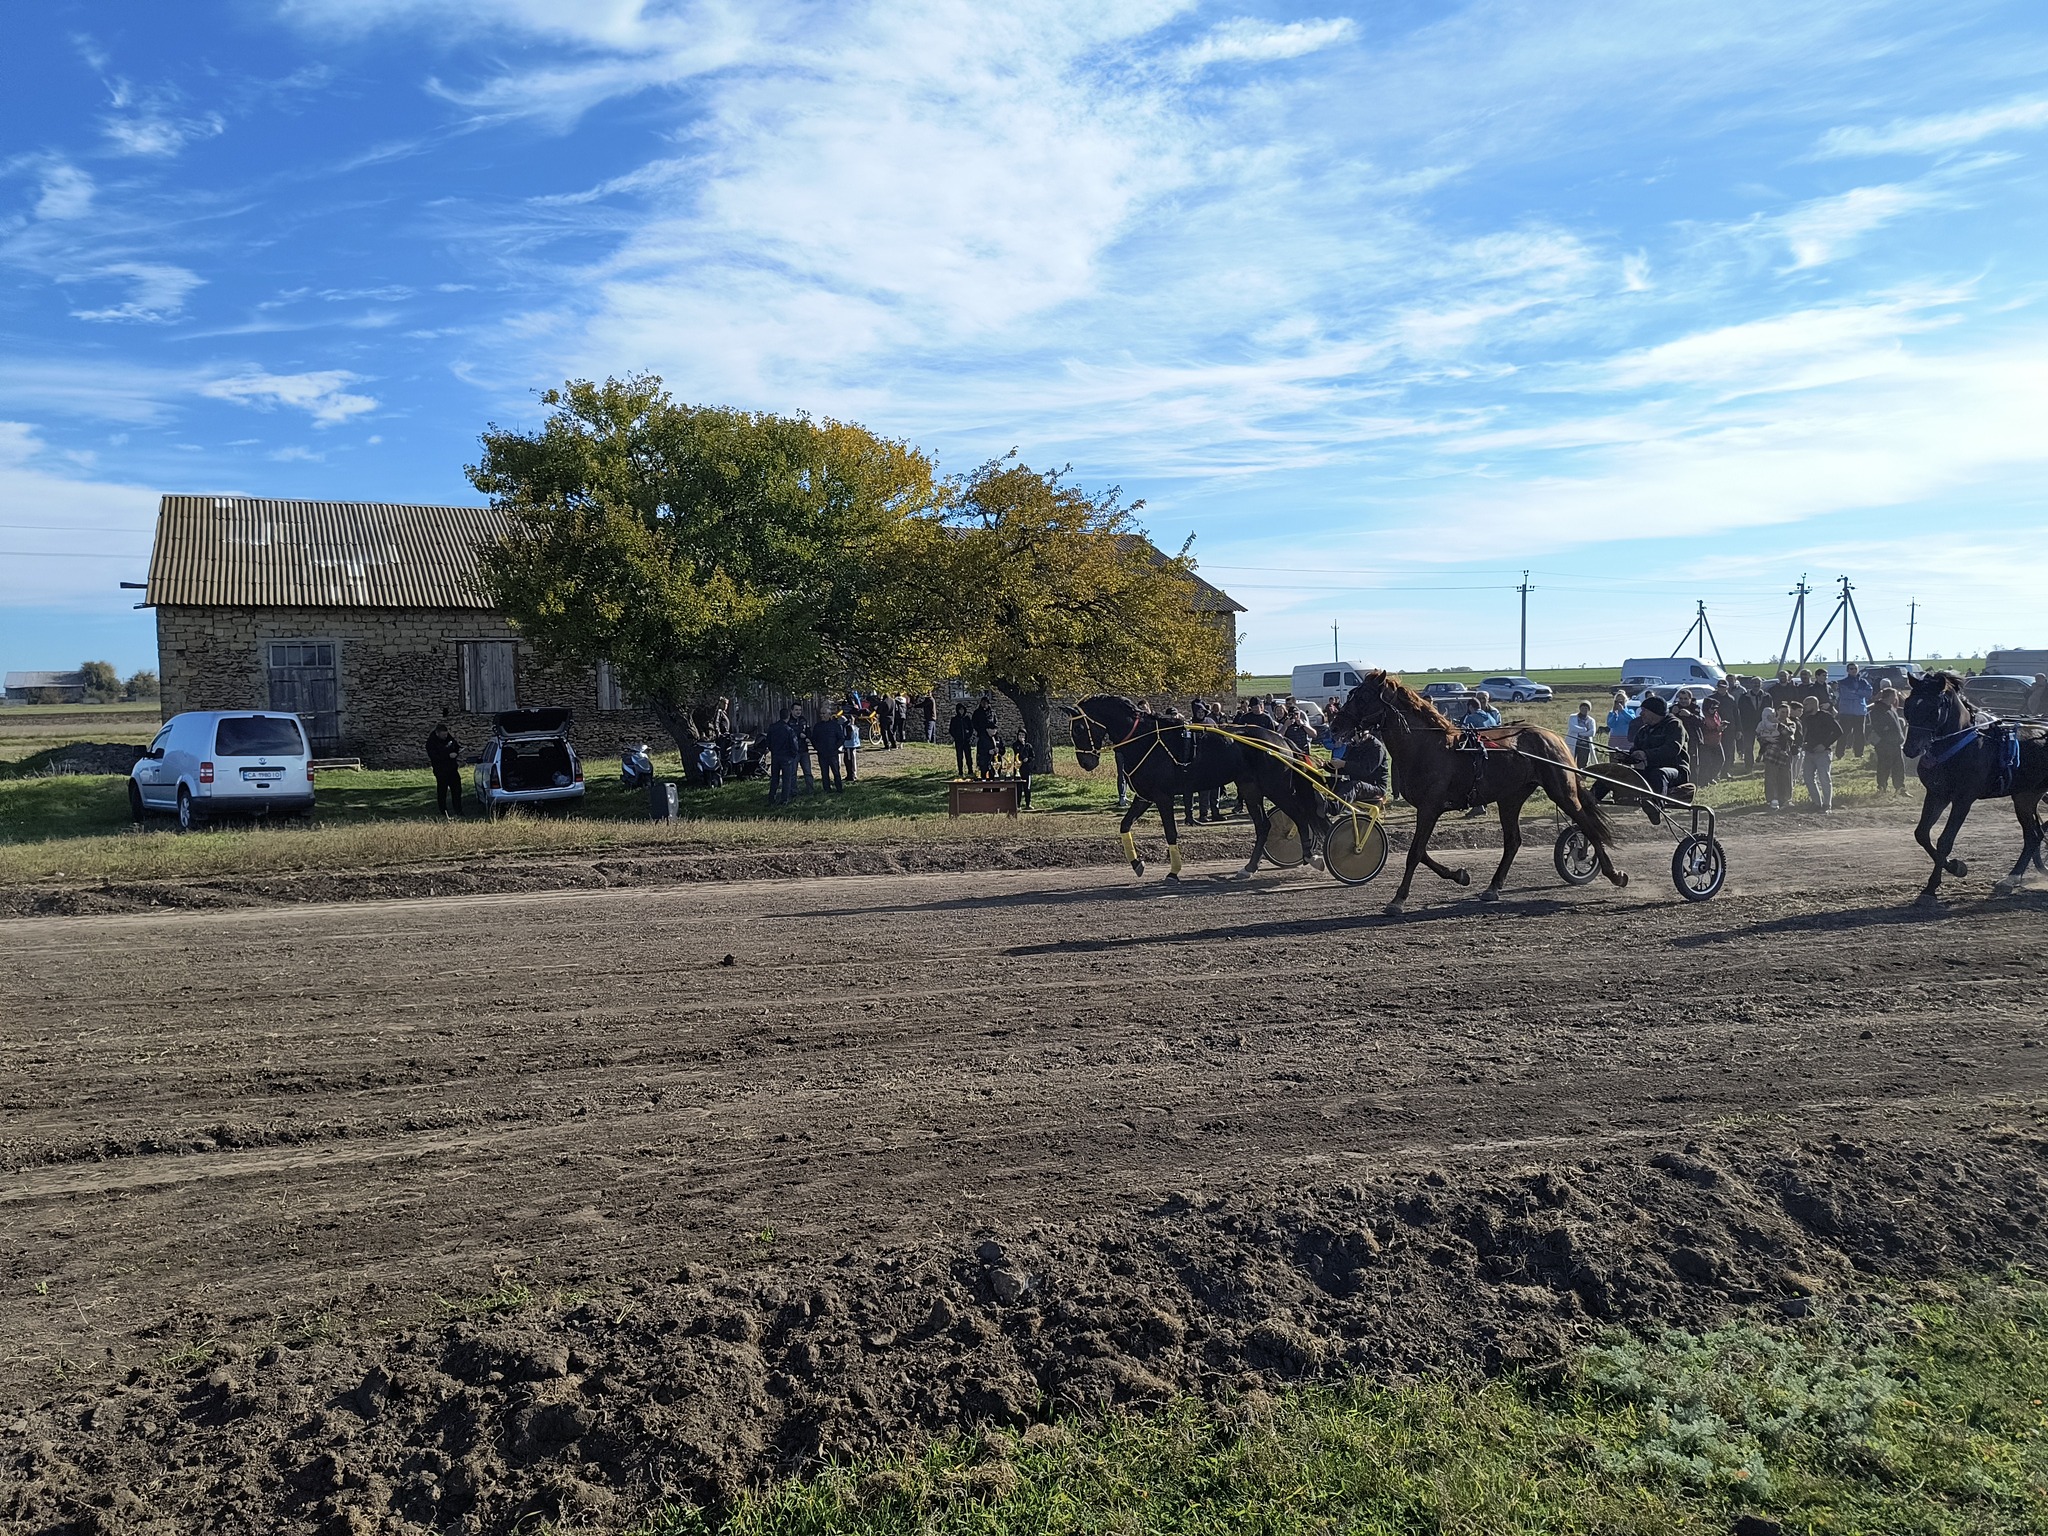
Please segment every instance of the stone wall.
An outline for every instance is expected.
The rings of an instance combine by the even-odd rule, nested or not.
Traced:
[[[488,717],[464,712],[460,644],[465,641],[513,641],[518,643],[516,689],[520,706],[565,706],[575,711],[571,737],[585,757],[614,752],[630,740],[666,744],[667,738],[651,715],[639,710],[599,711],[594,669],[546,669],[501,616],[486,611],[346,608],[157,608],[163,715],[189,710],[263,708],[268,706],[267,644],[279,640],[333,641],[337,648],[341,755],[358,756],[369,766],[425,766],[424,739],[445,708],[467,755],[479,750],[491,731]]]
[[[490,733],[490,720],[464,711],[460,645],[467,640],[517,642],[516,691],[520,706],[565,706],[575,711],[571,739],[586,758],[615,753],[628,742],[646,741],[664,750],[671,741],[651,713],[635,709],[600,712],[594,668],[547,669],[503,617],[489,611],[346,608],[210,608],[163,606],[156,608],[163,715],[195,710],[268,708],[267,645],[273,641],[331,641],[336,645],[341,743],[334,751],[376,767],[425,766],[424,739],[445,708],[466,754],[478,752]],[[766,693],[742,700],[734,712],[741,729],[762,730],[783,697]],[[975,699],[942,683],[932,690],[940,705],[940,741],[955,698]],[[1006,739],[1021,729],[1021,718],[1007,699],[994,695]],[[1148,694],[1155,708],[1189,709],[1188,696]],[[1055,701],[1053,740],[1064,746],[1067,736],[1062,701]],[[805,701],[810,718],[817,718],[819,699]]]

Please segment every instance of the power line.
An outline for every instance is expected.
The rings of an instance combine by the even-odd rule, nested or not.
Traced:
[[[133,562],[138,558],[135,554],[103,551],[64,551],[42,550],[32,551],[0,550],[0,557],[17,558],[28,558],[32,557],[117,560]]]

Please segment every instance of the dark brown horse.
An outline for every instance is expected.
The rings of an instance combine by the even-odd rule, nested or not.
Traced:
[[[1570,750],[1556,734],[1530,725],[1508,725],[1477,733],[1486,750],[1466,743],[1464,734],[1419,694],[1385,671],[1371,671],[1331,718],[1331,732],[1343,740],[1369,728],[1383,740],[1393,761],[1395,788],[1416,810],[1416,824],[1402,881],[1386,908],[1391,914],[1402,910],[1419,863],[1462,886],[1470,883],[1467,871],[1442,866],[1427,851],[1430,836],[1445,810],[1498,805],[1504,850],[1492,880],[1479,899],[1496,901],[1521,844],[1521,807],[1541,788],[1590,842],[1601,872],[1617,887],[1626,886],[1628,877],[1613,866],[1607,848],[1617,835],[1591,797],[1581,793]]]
[[[2040,806],[2048,784],[2048,732],[2039,721],[2001,723],[1982,713],[1963,695],[1963,680],[1951,671],[1924,674],[1914,680],[1902,711],[1908,727],[1905,754],[1918,759],[1917,771],[1927,794],[1914,836],[1933,861],[1933,869],[1919,899],[1922,904],[1934,904],[1944,873],[1962,878],[1969,872],[1965,861],[1952,857],[1953,847],[1973,803],[1979,798],[2010,797],[2024,839],[2019,860],[1994,887],[1994,894],[2008,894],[2017,887],[2030,865],[2044,868]],[[1943,810],[1951,810],[1938,842],[1930,835]]]

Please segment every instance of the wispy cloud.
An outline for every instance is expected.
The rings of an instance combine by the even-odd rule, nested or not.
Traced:
[[[1821,140],[1818,152],[1822,157],[1853,157],[1892,154],[1938,154],[1964,148],[1999,134],[2048,128],[2048,97],[2033,97],[1965,111],[1913,119],[1896,119],[1882,127],[1846,126],[1831,129]]]
[[[126,281],[132,289],[125,302],[98,308],[72,310],[74,318],[99,322],[123,321],[162,322],[178,316],[188,295],[205,281],[185,268],[163,263],[115,262],[80,275],[59,279],[65,282],[100,281]]]
[[[190,142],[217,136],[225,130],[225,119],[216,111],[189,117],[178,117],[152,112],[129,116],[109,117],[103,122],[103,134],[109,149],[116,154],[150,158],[168,158],[176,155]]]
[[[361,382],[360,376],[340,369],[293,374],[278,374],[254,370],[198,383],[195,392],[206,397],[266,409],[283,406],[307,411],[316,426],[332,426],[377,409],[379,402],[372,396],[349,392],[347,386]]]
[[[1175,62],[1183,71],[1194,72],[1214,65],[1271,63],[1302,57],[1347,41],[1358,33],[1355,21],[1343,17],[1276,24],[1248,18],[1237,18],[1223,22],[1177,54]]]
[[[1932,187],[1888,184],[1855,188],[1847,192],[1806,202],[1776,221],[1776,227],[1792,253],[1794,270],[1816,267],[1835,261],[1855,248],[1863,236],[1904,215],[1934,205],[1940,196]]]
[[[91,212],[96,188],[93,178],[83,170],[64,161],[47,166],[41,176],[41,191],[35,206],[35,215],[42,220],[72,220],[84,218]]]

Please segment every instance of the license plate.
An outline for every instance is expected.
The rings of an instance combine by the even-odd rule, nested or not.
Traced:
[[[246,768],[241,771],[244,780],[261,781],[269,781],[281,779],[283,775],[283,769],[250,769]]]

